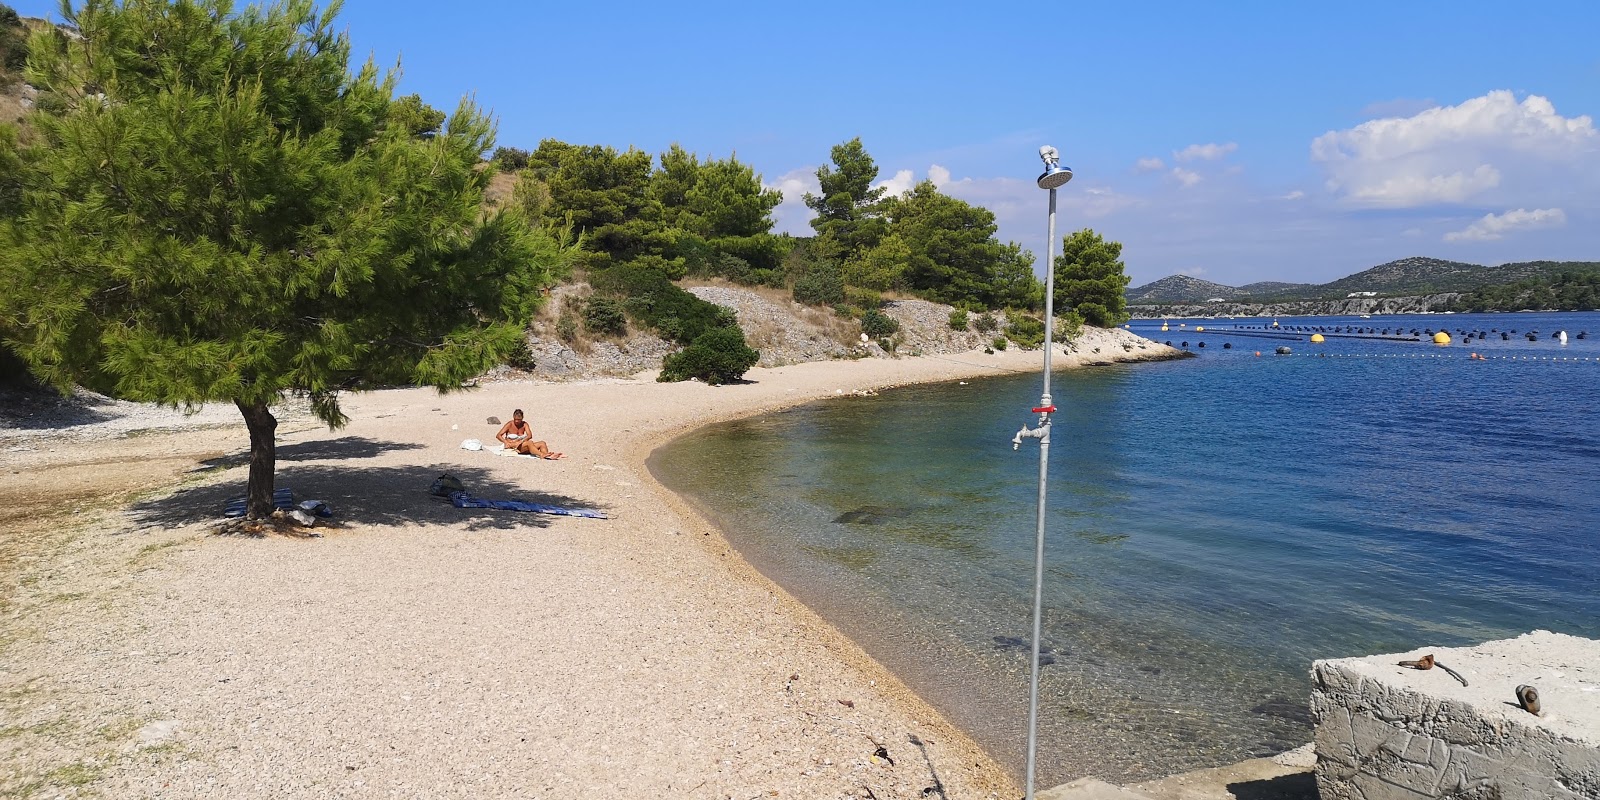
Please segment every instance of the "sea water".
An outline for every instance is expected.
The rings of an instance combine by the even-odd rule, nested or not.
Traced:
[[[1196,359],[1061,371],[1052,379],[1056,413],[1050,454],[1039,755],[1041,786],[1087,774],[1129,781],[1278,752],[1310,740],[1308,672],[1311,660],[1474,643],[1540,628],[1600,638],[1600,313],[1278,318],[1279,327],[1449,329],[1453,345],[1333,337],[1321,344],[1232,334],[1270,332],[1271,320],[1183,320],[1135,322],[1134,332],[1196,352]],[[843,630],[1015,772],[1023,765],[1039,454],[1035,439],[1014,452],[1010,441],[1041,394],[1038,373],[906,388],[821,403],[702,430],[661,449],[650,461],[654,474],[716,521],[748,560]],[[1494,332],[1466,343],[1458,330]]]

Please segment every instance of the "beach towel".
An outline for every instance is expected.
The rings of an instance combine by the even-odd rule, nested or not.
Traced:
[[[596,509],[580,508],[571,508],[549,504],[510,500],[488,500],[475,497],[464,491],[457,491],[450,494],[451,503],[458,508],[480,508],[537,513],[598,519],[608,519],[604,513]]]
[[[524,454],[512,449],[503,448],[499,449],[486,448],[495,456],[506,457],[517,457],[533,459],[537,459],[540,457],[530,454]]]
[[[296,506],[292,490],[286,486],[274,489],[273,504],[276,509],[288,511]],[[247,510],[247,498],[242,496],[230,499],[227,503],[223,512],[225,517],[244,517]]]

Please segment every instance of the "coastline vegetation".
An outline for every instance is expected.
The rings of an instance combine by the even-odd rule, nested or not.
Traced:
[[[349,35],[335,31],[338,2],[321,12],[308,0],[238,10],[225,0],[86,0],[58,25],[34,25],[0,5],[0,62],[37,91],[37,100],[19,123],[0,126],[0,279],[16,289],[0,298],[0,378],[22,372],[65,392],[79,385],[125,399],[181,406],[226,401],[236,404],[251,431],[250,518],[272,513],[274,405],[289,395],[305,395],[330,428],[343,424],[339,392],[399,384],[458,389],[497,364],[531,364],[526,328],[555,283],[585,279],[595,292],[558,320],[558,333],[618,336],[634,321],[680,346],[665,358],[660,380],[734,381],[759,360],[731,312],[686,292],[676,281],[711,278],[787,291],[799,303],[830,308],[893,351],[898,323],[883,309],[889,298],[909,296],[952,305],[951,325],[992,333],[1003,316],[1014,344],[1040,346],[1044,289],[1029,251],[996,238],[995,215],[924,182],[896,197],[877,185],[878,167],[858,138],[834,146],[806,203],[816,214],[811,237],[774,233],[773,212],[783,197],[736,157],[703,157],[675,144],[662,154],[545,139],[532,151],[496,146],[491,118],[468,100],[448,115],[415,96],[394,96],[399,71],[367,63],[351,72]],[[1120,246],[1085,229],[1064,238],[1055,297],[1065,320],[1112,326],[1126,318]],[[488,202],[490,185],[501,169],[514,175],[509,199]]]

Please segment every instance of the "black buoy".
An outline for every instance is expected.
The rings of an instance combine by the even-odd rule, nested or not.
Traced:
[[[1165,344],[1165,346],[1171,347],[1173,346],[1171,340],[1167,340],[1164,344]]]
[[[1286,346],[1280,346],[1276,348],[1275,353],[1281,355],[1287,355],[1291,354],[1291,349]]]
[[[1583,331],[1577,334],[1576,339],[1586,339],[1588,335],[1586,331]]]
[[[1231,343],[1229,342],[1225,342],[1223,346],[1224,349],[1231,349]]]
[[[1537,336],[1534,332],[1530,332],[1526,335],[1526,339],[1531,342],[1537,341]]]
[[[1502,340],[1509,340],[1509,333],[1505,332],[1501,332],[1501,336]]]
[[[1204,342],[1202,341],[1198,342],[1198,348],[1203,348],[1206,346]]]

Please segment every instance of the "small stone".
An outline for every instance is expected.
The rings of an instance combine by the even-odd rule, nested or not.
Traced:
[[[176,720],[169,719],[152,722],[143,727],[137,734],[138,743],[140,747],[146,747],[158,745],[170,738],[177,732],[180,723]]]

